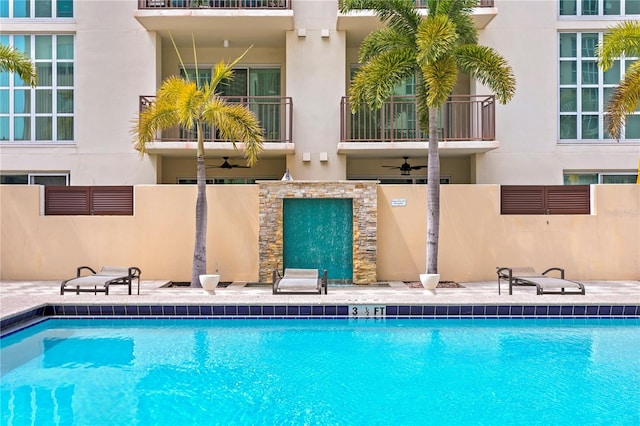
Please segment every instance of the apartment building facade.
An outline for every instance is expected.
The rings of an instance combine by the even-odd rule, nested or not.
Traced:
[[[287,168],[296,180],[377,180],[396,183],[424,183],[427,168],[407,169],[403,164],[426,165],[427,140],[416,126],[413,83],[409,80],[380,111],[351,114],[347,97],[350,78],[358,70],[357,52],[363,38],[381,25],[371,12],[340,14],[337,1],[317,0],[244,1],[144,0],[121,0],[106,2],[62,0],[8,0],[0,8],[0,42],[20,48],[34,58],[41,80],[32,90],[15,76],[4,73],[0,81],[0,166],[3,183],[29,183],[79,185],[190,184],[195,178],[195,136],[178,128],[163,132],[143,159],[132,146],[131,123],[165,78],[183,73],[170,37],[174,39],[190,76],[208,77],[215,62],[230,61],[251,48],[237,67],[233,84],[222,87],[222,94],[250,106],[265,127],[265,151],[253,168],[226,167],[244,164],[240,154],[228,143],[216,141],[215,129],[208,129],[206,147],[208,175],[212,183],[250,183],[263,179],[280,179]],[[513,184],[614,183],[635,182],[640,144],[640,112],[629,117],[623,136],[619,141],[608,138],[602,125],[605,101],[633,58],[621,58],[608,73],[596,69],[593,49],[608,27],[623,19],[639,19],[640,7],[634,0],[559,0],[537,1],[482,0],[473,11],[481,43],[495,48],[512,64],[517,81],[516,95],[508,105],[497,105],[488,89],[462,76],[439,121],[442,179],[444,183]]]
[[[194,216],[182,199],[196,178],[195,134],[179,127],[162,131],[143,157],[135,148],[131,131],[138,113],[150,103],[163,80],[175,74],[206,80],[217,62],[233,60],[249,50],[235,68],[234,82],[221,86],[221,95],[251,108],[264,127],[264,151],[254,167],[245,167],[241,149],[219,139],[214,127],[205,129],[207,176],[212,204],[208,240],[218,242],[208,253],[209,264],[227,280],[267,280],[271,271],[289,265],[330,265],[330,279],[365,283],[383,279],[410,279],[424,268],[424,191],[412,185],[426,183],[427,139],[417,127],[414,83],[407,80],[378,112],[363,108],[353,115],[347,98],[351,78],[358,69],[358,48],[367,35],[382,25],[371,11],[341,14],[335,0],[114,0],[107,2],[63,0],[0,0],[0,41],[28,53],[38,68],[39,84],[32,89],[13,74],[0,73],[0,183],[100,188],[119,186],[136,195],[126,219],[106,216],[88,221],[63,211],[48,217],[46,195],[37,207],[30,201],[34,191],[3,191],[17,207],[3,206],[3,277],[22,278],[42,269],[60,276],[79,264],[128,262],[134,254],[147,277],[187,280],[190,269],[190,223],[175,227],[176,219]],[[462,75],[438,120],[442,184],[463,184],[444,192],[443,235],[440,262],[444,279],[485,279],[495,273],[495,265],[510,259],[520,263],[546,256],[572,264],[592,277],[611,276],[603,259],[625,258],[623,277],[635,277],[637,250],[625,227],[616,232],[578,231],[597,240],[579,244],[568,222],[551,232],[561,241],[550,249],[543,240],[531,245],[530,236],[551,225],[542,215],[524,221],[503,219],[498,205],[477,206],[496,196],[495,185],[635,184],[640,153],[640,110],[629,117],[620,141],[609,138],[602,126],[606,100],[634,58],[620,58],[606,74],[596,67],[594,49],[606,29],[624,19],[640,19],[640,7],[635,0],[518,0],[481,0],[473,12],[480,43],[494,48],[511,63],[517,82],[516,95],[508,105],[498,105],[489,89]],[[517,248],[485,250],[493,237],[479,240],[477,217],[493,217],[490,229],[517,229],[521,238],[512,239]],[[322,255],[303,248],[291,251],[302,233],[315,250],[319,235],[342,236]],[[146,185],[167,190],[149,215]],[[24,201],[33,211],[16,221],[15,211]],[[461,247],[467,247],[468,268],[458,269]],[[633,206],[625,210],[619,226],[637,217]],[[588,214],[576,220],[588,230],[597,225]],[[456,214],[468,210],[473,214],[461,229]],[[126,250],[112,241],[136,241]],[[279,182],[287,170],[293,181]],[[308,256],[300,261],[295,254],[306,250]],[[482,189],[471,195],[465,186]],[[329,200],[296,202],[297,198]],[[85,244],[89,232],[95,244]],[[34,228],[47,242],[34,237]],[[243,189],[225,184],[248,184]],[[146,229],[160,230],[153,237]]]

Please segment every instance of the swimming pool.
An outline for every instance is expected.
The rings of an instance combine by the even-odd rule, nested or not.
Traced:
[[[1,399],[2,425],[43,424],[109,425],[262,424],[379,425],[468,424],[601,424],[634,425],[640,424],[640,320],[543,319],[493,320],[356,319],[222,320],[51,319],[1,339],[2,370]]]

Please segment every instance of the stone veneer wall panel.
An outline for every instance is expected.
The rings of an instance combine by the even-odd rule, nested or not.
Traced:
[[[287,198],[351,198],[353,205],[353,284],[369,284],[377,281],[376,269],[377,251],[377,181],[336,181],[332,182],[316,181],[260,181],[259,186],[259,263],[260,267],[259,276],[260,282],[271,282],[273,270],[283,271],[283,200]]]

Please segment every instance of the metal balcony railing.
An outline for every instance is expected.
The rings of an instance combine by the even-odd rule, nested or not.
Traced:
[[[347,97],[343,97],[341,103],[341,142],[423,142],[428,140],[428,133],[422,132],[419,127],[416,100],[416,96],[393,96],[379,110],[375,111],[364,107],[352,115],[350,102]],[[438,119],[438,135],[440,141],[490,141],[495,139],[495,97],[491,95],[454,95],[442,106]]]
[[[291,0],[138,0],[138,9],[195,9],[204,8],[227,9],[291,9]],[[479,0],[476,7],[494,7],[494,0]],[[426,0],[415,0],[416,7],[421,8],[426,8]]]
[[[478,0],[477,7],[494,7],[494,0]],[[415,3],[417,8],[426,8],[426,6],[427,0],[414,0]]]
[[[138,0],[138,9],[198,9],[202,8],[225,9],[291,9],[291,0]]]
[[[263,127],[264,143],[292,143],[292,99],[288,97],[262,96],[222,96],[229,103],[246,105],[255,115]],[[158,141],[197,141],[196,130],[189,130],[176,126],[176,127],[164,130],[158,137]],[[206,125],[204,132],[204,142],[227,142],[219,136],[214,126]],[[141,112],[154,101],[155,96],[140,96],[139,106]]]

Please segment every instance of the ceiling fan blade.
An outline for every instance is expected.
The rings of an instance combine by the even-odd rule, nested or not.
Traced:
[[[415,170],[419,170],[423,168],[427,168],[429,166],[425,165],[421,165],[419,166],[411,166],[411,169]]]
[[[383,165],[380,167],[389,168],[398,169],[402,167],[398,166],[395,166]]]
[[[231,164],[228,161],[229,157],[223,157],[224,162],[220,165],[214,165],[206,166],[206,168],[220,168],[224,169],[241,168],[250,168],[250,166]]]

